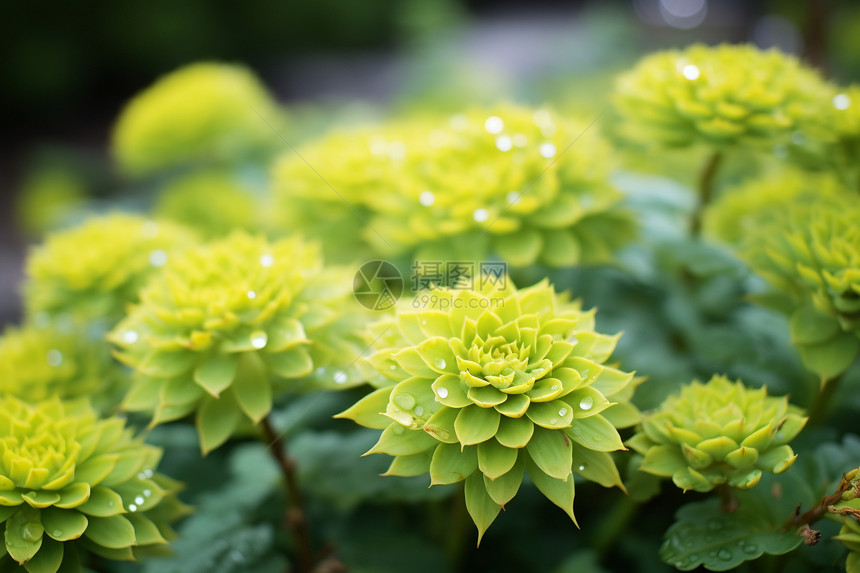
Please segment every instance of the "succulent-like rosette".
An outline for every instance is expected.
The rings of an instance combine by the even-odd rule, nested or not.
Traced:
[[[362,241],[377,253],[387,256],[402,255],[425,260],[485,260],[493,254],[519,268],[536,262],[555,267],[605,261],[617,247],[625,243],[633,233],[631,219],[620,207],[621,193],[608,182],[611,152],[607,144],[586,122],[570,121],[545,110],[506,105],[484,110],[472,110],[448,119],[420,118],[347,134],[339,132],[302,150],[302,157],[290,152],[276,165],[275,176],[280,203],[279,211],[297,218],[312,210],[318,214],[298,223],[300,227],[340,212],[348,225],[334,234],[352,233],[352,242]],[[307,166],[302,158],[318,158],[325,180]]]
[[[632,375],[605,364],[618,338],[594,332],[594,311],[586,311],[544,281],[529,288],[437,289],[433,308],[416,308],[407,304],[372,328],[380,348],[368,359],[382,377],[377,383],[381,387],[338,416],[384,432],[370,452],[395,456],[387,475],[412,476],[430,472],[431,485],[465,481],[466,506],[482,536],[501,509],[516,495],[526,470],[539,490],[574,519],[574,474],[609,487],[623,485],[609,452],[624,449],[616,428],[634,425],[639,413],[630,403],[634,387]]]
[[[260,226],[260,218],[259,207],[255,199],[253,187],[234,173],[227,171],[204,171],[192,173],[178,178],[169,183],[161,190],[153,212],[160,219],[173,221],[195,230],[203,237],[218,238],[225,236],[235,229],[250,231]]]
[[[11,395],[29,403],[37,403],[56,396],[62,399],[91,398],[99,411],[105,412],[118,403],[117,394],[119,383],[122,378],[104,345],[95,343],[77,330],[63,331],[53,327],[38,328],[32,324],[19,327],[7,327],[0,338],[0,396]]]
[[[28,315],[35,317],[43,313],[49,316],[67,316],[82,322],[103,321],[111,325],[123,315],[127,304],[138,300],[138,292],[148,278],[167,264],[169,256],[193,240],[188,231],[174,224],[156,222],[139,216],[118,213],[89,219],[77,227],[49,234],[43,243],[32,250],[26,262],[27,281],[23,287]]]
[[[81,570],[81,557],[89,552],[114,560],[133,560],[167,543],[174,535],[169,523],[187,513],[187,508],[175,497],[181,486],[172,479],[154,472],[161,456],[161,449],[144,444],[119,418],[100,420],[84,402],[64,403],[57,398],[37,404],[28,404],[9,396],[0,399],[0,525],[5,543],[0,546],[0,571],[17,570],[18,563],[31,573]]]
[[[726,189],[714,203],[707,207],[705,215],[705,230],[710,236],[744,250],[750,245],[760,242],[759,234],[772,232],[771,226],[782,224],[787,212],[797,209],[808,210],[819,208],[823,203],[841,202],[849,191],[832,175],[824,173],[812,173],[794,169],[784,169],[764,176],[750,179],[733,188]]]
[[[844,476],[849,482],[852,487],[842,494],[842,500],[829,507],[829,516],[840,521],[843,525],[834,539],[841,541],[848,550],[848,556],[846,562],[846,573],[854,573],[860,569],[860,519],[860,498],[857,497],[860,486],[860,470],[854,469]]]
[[[142,291],[141,302],[108,336],[117,347],[116,357],[136,370],[124,406],[127,410],[153,412],[152,425],[178,419],[195,412],[203,452],[208,452],[227,440],[243,420],[258,423],[270,412],[274,393],[328,383],[328,387],[341,387],[357,382],[355,369],[346,368],[359,354],[356,316],[347,313],[358,308],[357,304],[346,305],[351,295],[351,273],[323,269],[318,247],[294,237],[271,243],[261,237],[236,232],[225,238],[186,252]],[[327,375],[328,381],[312,380],[315,371]]]
[[[129,173],[142,174],[186,164],[230,161],[273,146],[278,137],[267,123],[278,126],[280,113],[269,93],[254,74],[245,67],[220,63],[207,62],[188,65],[166,75],[133,98],[124,109],[117,121],[113,136],[113,152],[120,165]]]
[[[763,299],[776,305],[790,316],[792,342],[798,349],[806,367],[817,374],[825,381],[837,376],[851,365],[860,350],[860,232],[857,225],[860,209],[853,194],[830,196],[823,195],[813,208],[803,202],[772,213],[769,221],[742,242],[740,253],[753,269],[768,280],[774,292]]]
[[[640,431],[626,443],[645,456],[639,469],[655,475],[669,477],[680,489],[707,492],[723,483],[743,490],[757,485],[763,472],[780,473],[792,466],[796,456],[788,443],[800,432],[807,420],[800,409],[788,403],[788,399],[768,396],[765,388],[749,389],[740,381],[732,382],[723,376],[714,376],[705,385],[697,381],[683,387],[680,392],[667,398],[656,411],[644,415]]]
[[[620,117],[619,134],[625,139],[642,144],[670,146],[685,146],[701,143],[719,147],[736,146],[769,146],[786,141],[796,127],[819,111],[822,96],[828,93],[829,87],[816,72],[802,65],[797,59],[774,50],[763,51],[751,45],[720,45],[712,47],[698,44],[685,49],[659,52],[645,57],[630,71],[620,76],[616,83],[614,103]]]

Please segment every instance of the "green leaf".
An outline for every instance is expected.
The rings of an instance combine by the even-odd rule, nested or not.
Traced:
[[[257,425],[270,411],[272,406],[272,390],[267,371],[261,359],[257,353],[242,353],[240,358],[233,388],[237,403],[244,413]]]
[[[840,329],[838,321],[834,318],[821,312],[813,304],[808,304],[799,308],[792,314],[789,324],[792,344],[801,345],[818,343],[827,341],[837,334]]]
[[[421,475],[430,471],[431,463],[435,450],[430,449],[416,454],[400,456],[396,456],[386,472],[381,475],[388,476],[394,476],[409,477]]]
[[[566,267],[574,265],[580,260],[581,248],[579,242],[575,239],[571,233],[566,230],[550,230],[544,232],[544,247],[541,253],[541,262],[551,267]]]
[[[104,454],[87,459],[85,462],[78,465],[75,470],[75,476],[76,482],[80,483],[82,482],[94,486],[100,483],[114,470],[119,458],[118,454]],[[65,504],[65,500],[61,499],[60,504]]]
[[[546,474],[542,469],[537,466],[533,460],[526,456],[525,463],[525,467],[537,488],[553,503],[562,509],[578,527],[573,509],[573,505],[575,494],[575,488],[573,474],[569,473],[565,479],[556,479]]]
[[[22,494],[22,498],[32,507],[37,508],[44,508],[52,505],[60,500],[60,496],[57,492],[41,491],[33,491]]]
[[[5,522],[5,542],[6,550],[13,559],[19,563],[24,563],[32,558],[39,550],[43,542],[43,535],[44,529],[40,521],[39,510],[25,506]]]
[[[375,429],[384,429],[391,424],[391,420],[382,415],[386,410],[393,386],[389,387],[381,388],[369,394],[344,411],[335,415],[334,418],[344,418],[349,419],[364,427]]]
[[[92,488],[90,496],[88,500],[77,508],[78,511],[91,516],[106,517],[119,514],[124,512],[123,502],[121,497],[113,490],[105,487],[96,486]]]
[[[430,379],[435,379],[439,374],[430,367],[415,347],[409,347],[391,355],[392,358],[406,371],[413,376]]]
[[[529,397],[525,394],[516,394],[512,395],[507,395],[507,400],[504,402],[495,406],[496,410],[506,417],[513,418],[518,418],[524,415],[529,407],[530,403]]]
[[[55,508],[46,508],[41,513],[41,520],[47,535],[52,538],[58,541],[67,541],[79,538],[83,534],[88,524],[88,518],[76,510],[66,510]]]
[[[430,467],[431,485],[435,485],[456,483],[465,479],[474,473],[478,466],[476,446],[467,446],[461,450],[457,444],[441,444],[435,448]]]
[[[53,505],[59,508],[71,508],[76,507],[85,502],[90,497],[91,488],[88,483],[76,482],[59,491],[61,496],[61,500]]]
[[[801,539],[794,530],[782,531],[780,527],[786,516],[773,515],[769,507],[754,496],[738,497],[739,507],[735,512],[722,512],[720,499],[713,499],[686,504],[676,514],[676,522],[667,530],[664,543],[660,550],[660,557],[667,563],[681,570],[692,570],[701,565],[710,570],[719,571],[733,569],[745,561],[759,558],[762,554],[781,555],[801,545]]]
[[[439,441],[447,443],[457,443],[458,441],[454,425],[460,410],[443,406],[432,415],[422,427],[425,431]]]
[[[221,392],[230,386],[236,375],[239,362],[235,354],[230,354],[216,353],[205,358],[197,367],[194,372],[194,378],[195,382],[215,398],[219,397]]]
[[[313,370],[313,360],[307,348],[299,346],[285,352],[274,354],[264,354],[263,359],[272,371],[277,375],[283,378],[290,379],[299,378],[309,375]]]
[[[235,400],[231,394],[227,393],[219,399],[209,397],[204,400],[197,413],[196,424],[200,438],[201,451],[205,455],[219,446],[229,439],[238,424],[240,416]]]
[[[577,419],[572,423],[571,427],[564,430],[574,441],[587,448],[598,451],[613,451],[626,449],[623,444],[617,431],[607,420],[600,415],[596,415],[590,417]]]
[[[24,565],[28,573],[57,573],[63,560],[64,551],[63,544],[49,539],[44,539],[41,547],[35,556]]]
[[[562,431],[549,430],[538,427],[534,429],[534,433],[526,448],[532,461],[546,474],[560,480],[565,480],[571,472],[573,448],[569,439]]]
[[[459,409],[473,404],[463,389],[459,378],[451,374],[446,374],[436,378],[431,387],[436,396],[436,400],[442,404],[449,407]]]
[[[516,494],[521,484],[525,467],[525,463],[519,457],[511,470],[505,474],[493,480],[484,475],[484,484],[490,497],[503,508]]]
[[[363,455],[382,453],[394,456],[411,455],[423,452],[440,443],[423,430],[411,430],[393,422],[382,433],[379,439],[373,447]]]
[[[461,409],[454,423],[455,430],[460,443],[464,445],[474,445],[492,438],[496,433],[499,427],[501,415],[493,408],[485,408],[475,405],[471,405]]]
[[[93,517],[89,519],[89,524],[83,535],[98,545],[111,549],[119,549],[130,547],[136,543],[134,528],[131,523],[123,515],[116,515],[109,517]]]
[[[860,340],[853,333],[841,333],[824,342],[813,344],[798,345],[797,347],[805,367],[817,375],[824,381],[831,380],[846,370],[854,361],[860,349]]]
[[[543,243],[543,240],[540,233],[533,229],[523,229],[513,233],[497,236],[495,239],[495,249],[500,258],[514,267],[523,267],[534,263],[541,251]]]
[[[510,448],[521,448],[526,447],[534,432],[534,423],[526,417],[515,418],[501,417],[498,430],[496,433],[495,438],[503,445]]]
[[[132,513],[125,516],[133,526],[137,545],[142,545],[163,544],[167,542],[162,535],[155,523],[149,519],[144,514],[136,513]]]
[[[146,375],[161,378],[168,378],[180,375],[191,369],[198,356],[193,352],[185,350],[175,351],[160,351],[156,350],[147,356],[136,369]]]
[[[549,429],[559,429],[569,427],[574,417],[574,413],[573,409],[566,401],[560,400],[554,400],[550,402],[533,402],[527,410],[526,414],[536,425]]]
[[[491,439],[479,444],[477,448],[478,456],[478,467],[489,479],[493,480],[509,472],[516,462],[518,455],[518,450],[501,445],[496,439]]]
[[[487,529],[495,519],[502,508],[489,495],[484,485],[484,478],[481,473],[475,472],[466,479],[465,484],[465,498],[467,510],[478,530],[478,538],[477,545],[479,546],[482,538]]]
[[[610,454],[605,452],[598,452],[581,447],[575,446],[573,452],[573,459],[572,468],[575,473],[589,480],[608,488],[616,486],[626,492],[617,467]]]

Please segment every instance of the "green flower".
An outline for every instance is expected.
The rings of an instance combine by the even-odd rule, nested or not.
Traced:
[[[842,542],[849,552],[846,563],[846,573],[855,573],[860,570],[860,522],[858,518],[860,514],[860,500],[857,496],[860,485],[860,478],[858,478],[858,470],[854,469],[846,475],[853,487],[842,494],[842,500],[832,506],[828,507],[829,512],[828,516],[841,522],[842,526],[838,534],[834,539]]]
[[[358,307],[351,300],[351,276],[337,270],[324,271],[317,247],[294,239],[285,239],[274,243],[238,231],[225,238],[186,252],[143,290],[140,302],[108,337],[118,347],[117,358],[135,368],[135,376],[123,406],[128,410],[153,412],[153,425],[195,414],[203,451],[207,453],[228,439],[244,419],[257,424],[271,411],[273,393],[307,387],[313,372],[317,377],[316,384],[339,388],[356,381],[356,369],[345,368],[359,352],[356,315],[347,313]]]
[[[526,470],[539,490],[573,519],[574,474],[607,486],[623,487],[610,452],[624,449],[616,429],[637,423],[638,411],[629,403],[634,389],[633,376],[605,364],[619,337],[594,332],[594,311],[584,312],[578,304],[558,295],[546,281],[519,291],[511,286],[495,290],[435,290],[427,308],[420,297],[371,329],[381,348],[367,359],[379,371],[381,387],[338,416],[384,432],[369,453],[383,453],[395,456],[387,475],[414,476],[430,471],[431,485],[465,481],[466,506],[482,536],[502,508],[515,496]]]
[[[37,403],[55,396],[66,399],[91,397],[98,404],[97,411],[106,412],[118,403],[116,396],[120,374],[113,365],[109,355],[100,344],[95,344],[79,331],[62,331],[56,328],[38,328],[29,324],[20,328],[8,327],[0,338],[0,396],[11,395],[29,403]]]
[[[127,304],[138,299],[138,291],[148,278],[166,264],[170,254],[191,240],[189,232],[172,224],[153,222],[137,215],[117,214],[91,218],[78,227],[50,234],[42,244],[34,248],[26,262],[27,280],[24,287],[27,312],[35,317],[43,313],[49,317],[67,316],[82,322],[102,320],[112,324],[122,316]]]
[[[192,173],[172,181],[161,190],[154,209],[154,214],[161,219],[177,222],[197,231],[200,235],[209,238],[218,238],[229,234],[232,230],[239,229],[249,231],[259,227],[259,218],[258,207],[253,194],[254,190],[237,176],[225,171],[206,171]]]
[[[0,546],[0,570],[15,571],[21,565],[30,573],[53,573],[57,571],[81,571],[81,557],[90,552],[113,560],[133,560],[166,544],[174,535],[169,523],[187,513],[187,508],[175,498],[181,485],[163,475],[153,473],[161,455],[161,449],[142,443],[118,417],[100,421],[86,403],[63,403],[57,398],[32,406],[9,396],[0,399],[0,527],[4,534],[5,544]]]
[[[302,229],[325,218],[347,226],[338,230],[324,225],[321,232],[341,237],[339,245],[362,241],[377,253],[389,256],[399,255],[428,260],[485,260],[493,254],[520,268],[537,262],[554,267],[604,261],[633,234],[630,217],[618,207],[621,195],[608,181],[611,152],[607,144],[584,122],[572,122],[546,111],[508,105],[486,110],[473,110],[446,120],[418,118],[349,134],[337,133],[300,151],[311,165],[324,165],[325,182],[294,153],[286,154],[276,166],[275,175],[283,214]]]
[[[668,397],[655,412],[644,416],[640,431],[626,443],[645,456],[640,469],[654,475],[670,477],[680,489],[706,492],[722,484],[747,490],[758,483],[763,471],[781,473],[793,464],[796,456],[788,444],[803,427],[807,420],[800,409],[789,404],[787,398],[768,397],[765,388],[751,390],[738,381],[733,383],[723,376],[714,376],[706,385],[696,381],[683,387],[679,394]]]
[[[659,52],[645,57],[635,68],[619,77],[616,83],[614,102],[621,121],[619,132],[623,139],[642,144],[680,147],[700,143],[719,147],[736,146],[771,146],[785,140],[806,119],[819,111],[821,98],[830,89],[816,72],[803,66],[797,59],[774,50],[763,51],[749,45],[721,45],[714,47],[697,44],[684,49]]]
[[[791,340],[798,349],[806,367],[817,374],[825,381],[837,376],[851,365],[860,350],[860,232],[857,226],[860,209],[853,194],[847,193],[823,193],[812,209],[809,201],[800,201],[781,209],[774,209],[767,216],[768,222],[762,224],[741,243],[741,255],[755,271],[768,280],[774,291],[760,298],[790,315]]]
[[[135,174],[144,174],[189,163],[229,161],[272,146],[277,137],[266,122],[277,125],[280,113],[267,90],[250,70],[240,66],[215,63],[196,63],[176,70],[161,78],[129,102],[118,119],[113,136],[114,155],[125,170]]]

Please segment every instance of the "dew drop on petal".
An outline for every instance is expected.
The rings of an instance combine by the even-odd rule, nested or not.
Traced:
[[[55,367],[60,365],[62,363],[63,359],[62,353],[55,349],[52,349],[47,352],[46,357],[47,363],[51,366]]]
[[[698,67],[692,64],[688,64],[682,69],[682,73],[686,79],[691,80],[695,80],[700,76],[700,72]]]
[[[339,370],[334,373],[333,377],[336,384],[345,384],[348,378],[346,372]]]
[[[727,561],[731,560],[732,556],[731,552],[724,548],[722,549],[721,549],[717,552],[717,556],[720,560]]]
[[[268,253],[261,255],[259,261],[260,265],[267,268],[273,266],[274,262],[274,258],[271,254]]]
[[[559,420],[556,418],[551,418],[549,422],[551,424],[557,424]]]
[[[406,410],[411,410],[416,404],[416,400],[411,394],[405,393],[394,396],[393,400],[395,404]]]
[[[236,549],[232,549],[229,554],[229,558],[235,562],[239,563],[245,560],[245,558],[244,554]]]
[[[141,505],[144,503],[145,499],[141,496],[137,496],[134,501],[137,505]]]
[[[137,332],[133,330],[129,330],[124,333],[122,337],[124,342],[131,344],[136,343],[139,337]]]
[[[23,533],[22,537],[29,542],[33,543],[37,542],[42,535],[44,529],[42,525],[38,522],[28,522],[23,529]]]
[[[150,469],[145,469],[143,473],[147,479],[151,478],[153,475],[153,471]]]
[[[483,208],[478,208],[473,213],[473,217],[476,222],[485,222],[489,218],[489,214],[487,210]]]
[[[834,96],[832,102],[834,107],[839,110],[844,110],[850,107],[851,102],[849,96],[843,93],[841,93]]]
[[[487,118],[485,122],[485,127],[486,131],[492,134],[498,134],[503,130],[504,126],[503,120],[497,116],[492,116]]]
[[[256,297],[256,292],[252,290],[249,290],[247,293],[247,297],[250,299],[255,299]]]
[[[167,253],[164,250],[158,249],[152,251],[149,255],[149,264],[155,267],[159,267],[163,266],[167,263],[168,257]]]
[[[564,416],[567,414],[568,410],[567,408],[560,408],[558,415],[563,417]]]
[[[251,334],[251,343],[254,348],[259,349],[263,348],[267,345],[268,339],[267,334],[263,331],[256,331]]]
[[[441,387],[436,390],[436,394],[441,398],[443,399],[447,398],[447,397],[449,393],[447,389],[448,388]]]
[[[593,406],[594,400],[589,396],[585,396],[587,397],[582,398],[579,404],[580,409],[585,410],[585,411],[590,410]]]
[[[580,464],[578,467],[579,472],[580,471],[584,471],[585,470],[585,466],[584,464]]]
[[[498,135],[495,141],[495,144],[498,150],[504,152],[510,151],[513,146],[513,142],[511,137],[506,135]]]
[[[63,535],[63,531],[59,529],[54,529],[52,533],[53,533],[53,537],[59,537]]]
[[[422,416],[424,412],[424,408],[423,407],[419,405],[420,406],[416,406],[413,411],[416,416]]]
[[[753,544],[748,544],[750,545],[746,545],[743,549],[744,552],[748,554],[753,554],[757,552],[757,546]]]
[[[446,361],[444,359],[440,358],[436,358],[435,360],[434,358],[434,364],[437,368],[442,369],[444,369],[447,365]]]
[[[541,156],[545,158],[552,158],[556,156],[557,150],[556,146],[552,143],[548,142],[545,142],[540,145],[539,150]]]
[[[515,204],[519,202],[520,198],[520,193],[516,191],[512,191],[507,194],[507,202],[510,204]]]
[[[420,193],[419,197],[419,201],[421,205],[426,206],[432,206],[435,201],[435,195],[430,191],[425,190]]]
[[[143,492],[144,497],[150,497],[152,492],[148,489],[145,489]]]
[[[138,507],[134,504],[130,504],[128,507],[129,511],[133,512],[137,511]]]

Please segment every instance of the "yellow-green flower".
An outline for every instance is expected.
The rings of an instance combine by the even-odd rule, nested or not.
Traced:
[[[241,66],[208,62],[188,65],[165,75],[129,102],[118,119],[113,136],[113,152],[121,166],[130,173],[142,174],[186,164],[230,161],[276,145],[277,136],[266,123],[279,124],[279,112],[269,93],[252,72]]]
[[[786,397],[778,398],[768,396],[765,388],[751,390],[738,381],[733,383],[723,376],[714,376],[706,385],[696,381],[683,387],[679,394],[668,397],[655,412],[645,415],[639,432],[626,443],[645,457],[639,469],[655,475],[669,477],[680,489],[706,492],[721,484],[748,490],[758,483],[763,472],[781,473],[793,464],[796,456],[788,444],[804,426],[807,419],[799,408],[789,404]]]
[[[84,402],[64,403],[57,398],[37,404],[28,404],[8,395],[0,400],[0,524],[5,543],[0,546],[0,571],[17,571],[17,563],[30,573],[50,573],[80,570],[82,558],[89,552],[114,560],[132,560],[167,542],[174,535],[169,523],[187,513],[187,508],[175,498],[181,486],[170,478],[154,472],[161,456],[161,449],[144,444],[119,418],[100,420]]]
[[[228,235],[232,231],[237,229],[252,231],[260,226],[259,207],[255,198],[252,186],[241,180],[238,175],[225,171],[205,171],[188,174],[172,181],[161,190],[153,212],[160,219],[173,221],[193,229],[205,238],[216,238]]]
[[[632,70],[618,77],[614,98],[615,107],[620,116],[619,134],[625,139],[640,144],[670,146],[686,146],[698,143],[719,147],[738,146],[769,146],[786,141],[794,129],[809,117],[819,112],[821,99],[830,89],[815,71],[805,67],[795,58],[773,50],[764,51],[749,45],[720,45],[712,47],[698,44],[685,49],[659,52],[645,57]]]
[[[121,375],[113,365],[107,350],[100,344],[96,344],[80,331],[62,331],[54,327],[38,328],[32,325],[26,325],[19,328],[7,327],[0,339],[0,396],[11,395],[29,403],[37,403],[56,396],[62,399],[70,399],[91,397],[100,412],[106,412],[118,402],[116,394]]]
[[[541,492],[573,518],[574,474],[609,487],[622,486],[616,466],[608,452],[624,449],[616,429],[635,424],[640,416],[631,404],[633,375],[605,364],[619,337],[594,332],[594,311],[586,311],[544,282],[527,288],[437,289],[432,300],[419,297],[401,307],[394,317],[383,320],[372,328],[378,350],[368,358],[381,377],[375,383],[381,387],[338,416],[384,432],[370,452],[395,456],[387,475],[414,476],[430,471],[431,485],[465,481],[466,506],[482,536],[502,508],[517,494],[525,470]]]
[[[187,231],[173,224],[155,222],[139,216],[115,213],[110,215],[92,218],[75,228],[49,234],[43,243],[32,250],[26,262],[27,280],[23,289],[29,316],[36,316],[42,313],[51,316],[66,315],[82,322],[101,320],[112,324],[122,316],[126,305],[138,299],[138,291],[149,277],[167,264],[170,256],[180,247],[190,242],[191,236]]]
[[[153,425],[195,414],[203,452],[208,452],[227,440],[243,420],[258,423],[271,411],[273,393],[301,389],[313,383],[338,388],[357,381],[355,368],[348,368],[359,354],[355,303],[351,301],[351,275],[345,271],[323,270],[318,248],[293,237],[271,243],[261,237],[236,232],[225,238],[183,253],[165,272],[156,277],[142,292],[141,301],[108,337],[118,347],[117,358],[135,368],[135,379],[123,405],[127,410],[153,412]]]
[[[343,246],[361,241],[384,256],[402,255],[425,260],[484,260],[495,255],[520,268],[537,262],[556,267],[607,260],[613,250],[631,237],[631,219],[619,208],[620,193],[608,183],[611,153],[609,147],[587,123],[567,120],[547,111],[508,105],[485,110],[472,110],[448,119],[419,118],[347,134],[337,133],[300,151],[302,156],[319,170],[317,174],[302,159],[290,151],[276,164],[275,175],[282,213],[300,229],[326,218],[345,228],[320,227],[327,237],[335,235]]]
[[[857,497],[860,484],[858,477],[858,470],[854,469],[846,475],[852,487],[842,494],[842,500],[827,509],[831,512],[827,515],[841,522],[842,526],[838,534],[834,539],[841,541],[849,551],[846,563],[846,573],[857,573],[860,569],[860,522],[857,518],[860,513],[860,498]]]

